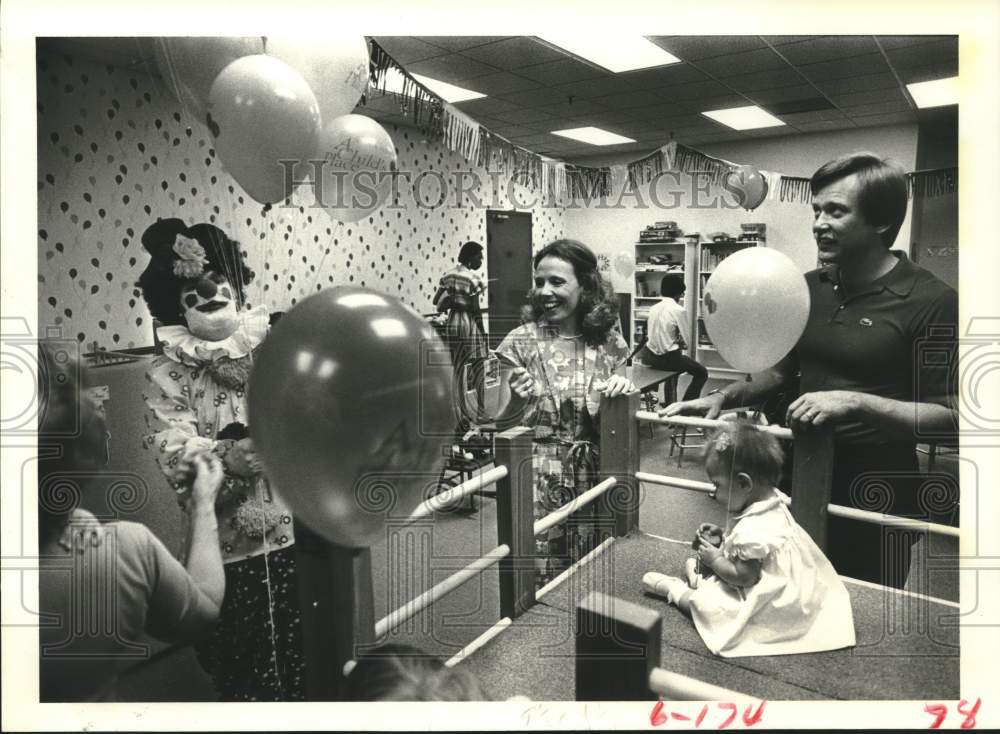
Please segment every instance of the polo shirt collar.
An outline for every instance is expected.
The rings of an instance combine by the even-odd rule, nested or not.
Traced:
[[[909,259],[905,252],[897,250],[890,250],[891,254],[896,257],[898,261],[888,273],[872,283],[866,292],[870,292],[884,288],[900,297],[907,297],[914,288],[917,272],[916,266]],[[821,281],[835,284],[839,281],[837,265],[820,269],[819,276]]]

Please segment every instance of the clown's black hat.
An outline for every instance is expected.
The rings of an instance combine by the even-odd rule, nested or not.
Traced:
[[[179,296],[185,283],[198,279],[204,272],[213,271],[226,276],[236,292],[239,306],[245,302],[244,288],[254,277],[253,271],[245,265],[239,243],[231,239],[218,227],[205,223],[186,226],[181,219],[171,218],[159,220],[147,228],[141,238],[142,245],[151,256],[150,262],[139,278],[138,284],[152,316],[165,325],[184,324]]]

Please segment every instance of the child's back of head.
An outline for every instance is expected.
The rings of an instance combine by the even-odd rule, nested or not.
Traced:
[[[742,421],[727,421],[708,436],[703,453],[703,462],[707,466],[712,462],[725,473],[733,476],[744,473],[753,479],[755,483],[769,487],[775,487],[780,480],[784,457],[783,451],[778,439],[771,433],[760,430],[750,423]]]
[[[467,672],[446,667],[438,658],[426,654],[414,647],[400,644],[385,644],[360,655],[355,666],[348,675],[348,700],[357,701],[474,701],[489,700],[483,694],[477,680]]]

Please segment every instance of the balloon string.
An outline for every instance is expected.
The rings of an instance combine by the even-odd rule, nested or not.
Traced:
[[[284,699],[283,684],[278,665],[276,635],[273,605],[274,601],[269,569],[269,548],[267,538],[267,531],[265,526],[263,535],[265,579],[268,603],[268,612],[270,627],[270,637],[272,649],[272,661],[276,680],[280,693]],[[263,509],[263,502],[260,476],[255,482],[255,491],[257,499]]]

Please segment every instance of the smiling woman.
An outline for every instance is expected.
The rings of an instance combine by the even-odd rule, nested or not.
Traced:
[[[596,446],[599,439],[598,412],[602,395],[613,396],[635,389],[623,373],[628,350],[617,324],[617,303],[610,288],[598,271],[596,255],[585,245],[573,240],[556,240],[539,251],[534,258],[534,284],[523,316],[525,323],[506,336],[497,351],[512,368],[509,378],[512,398],[500,422],[533,426],[534,509],[536,520],[558,508],[598,483],[599,457]],[[545,583],[602,541],[595,525],[584,522],[568,529],[558,525],[536,538],[539,586]]]

